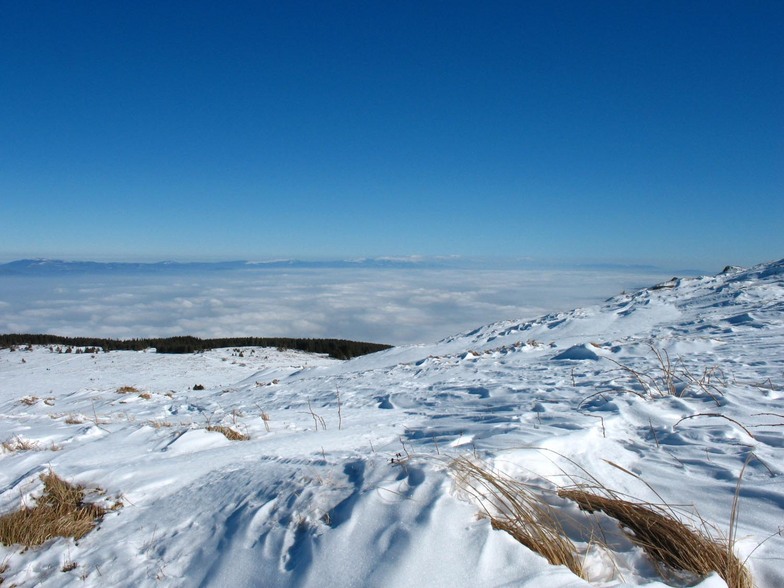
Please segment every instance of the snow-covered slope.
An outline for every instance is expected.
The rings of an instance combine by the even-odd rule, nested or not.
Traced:
[[[553,566],[477,515],[478,507],[452,482],[449,459],[467,454],[545,490],[591,476],[608,487],[636,498],[697,509],[704,520],[726,533],[738,479],[744,466],[735,552],[747,560],[757,586],[784,586],[784,539],[778,534],[784,520],[784,260],[747,269],[733,268],[717,276],[673,280],[645,290],[619,295],[601,306],[550,315],[528,322],[503,321],[429,345],[401,347],[347,362],[266,349],[220,350],[187,357],[128,352],[65,354],[47,348],[0,350],[0,440],[7,443],[0,457],[0,513],[31,503],[42,487],[39,475],[51,469],[67,480],[103,489],[106,501],[122,500],[124,507],[105,516],[99,528],[78,541],[59,539],[23,552],[19,547],[0,547],[1,575],[8,585],[81,586],[589,586],[563,566]],[[602,551],[574,532],[593,586],[685,585],[695,579],[659,575],[636,546],[615,539]],[[247,434],[251,440],[231,441],[206,427],[221,424]],[[575,506],[555,498],[553,504],[565,516],[580,517]],[[712,574],[700,586],[722,586],[724,581]]]

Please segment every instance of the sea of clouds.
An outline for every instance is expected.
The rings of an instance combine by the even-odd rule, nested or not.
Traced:
[[[134,338],[188,335],[201,337],[246,336],[326,337],[398,344],[431,342],[499,320],[533,318],[548,312],[595,304],[622,291],[652,285],[673,275],[662,271],[637,269],[490,269],[472,268],[287,268],[116,274],[104,272],[54,275],[0,275],[0,333],[32,333],[119,338]]]

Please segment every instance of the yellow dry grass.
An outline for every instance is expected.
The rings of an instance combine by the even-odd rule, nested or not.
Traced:
[[[138,393],[139,391],[138,389],[132,386],[121,386],[115,391],[119,394]]]
[[[24,506],[19,510],[0,517],[0,543],[7,545],[20,544],[26,547],[37,546],[54,537],[66,537],[81,538],[95,527],[96,523],[106,512],[101,506],[84,502],[84,488],[67,483],[51,471],[41,476],[44,486],[43,494],[36,501],[35,507]]]
[[[454,474],[458,486],[474,498],[483,510],[483,514],[489,518],[493,527],[507,532],[519,542],[547,559],[553,565],[564,565],[581,578],[585,575],[574,544],[568,538],[551,508],[531,486],[514,479],[483,464],[465,457],[459,457],[452,461],[450,466]]]
[[[18,451],[37,451],[41,449],[40,445],[37,441],[27,440],[17,435],[12,438],[1,443],[0,446],[4,452],[8,452],[10,453]]]
[[[147,423],[150,426],[156,429],[165,428],[171,428],[173,425],[173,423],[169,421],[159,420],[148,420]]]
[[[219,432],[223,434],[227,439],[234,441],[245,441],[250,439],[250,436],[237,431],[227,426],[219,425],[211,425],[206,428],[206,430],[214,432]]]
[[[605,495],[578,488],[558,490],[559,495],[575,502],[581,509],[589,512],[600,511],[617,520],[630,540],[641,547],[649,557],[674,569],[687,571],[703,576],[715,571],[724,579],[729,588],[752,588],[753,584],[749,572],[733,553],[731,541],[721,542],[689,526],[676,518],[670,509],[655,504],[633,502],[619,497],[603,488]]]

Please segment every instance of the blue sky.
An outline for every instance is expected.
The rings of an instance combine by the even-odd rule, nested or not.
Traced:
[[[726,263],[748,264],[784,257],[784,2],[702,2],[199,2],[4,2],[0,18],[0,262],[27,256],[106,260],[324,258],[389,255],[477,255],[584,261],[641,261],[719,270]]]

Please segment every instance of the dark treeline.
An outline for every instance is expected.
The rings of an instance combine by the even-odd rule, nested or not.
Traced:
[[[190,336],[179,336],[175,337],[120,340],[83,337],[69,337],[41,334],[0,334],[0,348],[33,345],[99,348],[104,351],[125,350],[138,351],[154,347],[158,353],[184,354],[219,348],[236,347],[275,347],[281,349],[289,349],[328,355],[337,359],[347,359],[387,349],[389,345],[334,339],[261,338],[254,337],[202,339]]]

